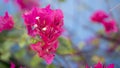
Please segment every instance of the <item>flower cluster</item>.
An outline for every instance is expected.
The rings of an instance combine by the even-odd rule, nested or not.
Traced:
[[[102,24],[104,27],[106,33],[114,32],[118,32],[117,31],[116,21],[115,20],[110,18],[110,15],[101,10],[100,10],[98,11],[97,11],[94,13],[93,14],[91,17],[91,19],[93,22],[97,22]]]
[[[11,30],[13,28],[14,24],[14,22],[12,16],[9,15],[7,11],[4,16],[0,16],[0,32],[2,32],[4,30]]]
[[[55,54],[54,54],[58,46],[58,42],[57,38],[60,36],[63,31],[63,27],[62,29],[63,23],[63,14],[61,10],[59,9],[54,10],[50,9],[50,5],[49,5],[45,8],[33,8],[31,11],[27,12],[23,15],[26,27],[28,31],[28,34],[33,37],[37,36],[35,35],[39,36],[41,36],[39,37],[43,40],[31,45],[31,48],[38,53],[38,55],[42,58],[46,60],[47,64],[50,64],[53,60]]]
[[[39,5],[39,0],[17,0],[15,1],[22,10],[30,10],[34,7],[38,7]]]
[[[107,66],[104,65],[99,62],[99,63],[96,64],[92,67],[86,66],[86,68],[114,68],[114,64],[110,64]]]

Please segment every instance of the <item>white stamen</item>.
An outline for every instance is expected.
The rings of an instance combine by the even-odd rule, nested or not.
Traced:
[[[25,13],[25,15],[28,15],[29,14],[26,10]]]
[[[47,28],[45,27],[41,30],[46,31]]]
[[[48,52],[48,49],[45,50]]]
[[[38,27],[37,23],[36,25],[35,23],[34,28]]]
[[[34,19],[38,19],[37,20],[41,17],[38,16]]]

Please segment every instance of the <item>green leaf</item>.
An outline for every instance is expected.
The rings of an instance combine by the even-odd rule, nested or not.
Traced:
[[[10,55],[10,52],[8,52],[3,54],[2,53],[1,59],[5,61],[8,61],[10,57],[11,53]]]
[[[0,34],[0,44],[4,43],[4,42],[7,38],[7,33],[9,32],[5,31],[2,31]]]
[[[81,62],[85,60],[86,59],[82,56],[74,55],[74,58],[71,59],[78,62],[82,61]]]
[[[71,43],[69,39],[61,37],[62,38],[59,38],[60,45],[57,51],[57,53],[62,54],[73,54],[75,51],[73,48]]]
[[[59,0],[59,2],[65,2],[67,0]]]
[[[51,64],[46,67],[47,68],[56,68],[56,66],[52,64]]]
[[[26,50],[25,49],[21,49],[21,50],[15,53],[15,57],[18,59],[22,59],[25,54],[26,54]]]
[[[0,68],[10,68],[8,64],[6,63],[0,62]]]
[[[21,48],[25,46],[26,45],[28,40],[26,39],[29,38],[27,34],[25,33],[23,34],[22,35],[20,38],[18,43]]]
[[[33,68],[37,68],[37,67],[42,60],[38,55],[37,55],[33,56],[33,57],[30,62],[31,67]]]

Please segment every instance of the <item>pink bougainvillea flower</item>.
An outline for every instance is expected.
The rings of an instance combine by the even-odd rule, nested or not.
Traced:
[[[101,10],[97,10],[99,11],[94,12],[91,17],[91,19],[94,23],[95,22],[101,23],[104,19],[109,17],[109,15],[105,12]]]
[[[17,0],[15,1],[22,10],[30,10],[34,7],[39,7],[40,6],[39,1],[40,0]]]
[[[94,68],[103,68],[103,66],[99,61],[99,63],[94,65]]]
[[[99,62],[99,63],[94,65],[94,68],[114,68],[114,64],[110,64],[107,66],[106,66]]]
[[[90,68],[87,64],[85,67],[86,68]]]
[[[114,68],[114,64],[110,64],[106,67],[109,68]]]
[[[12,61],[10,64],[10,68],[16,68],[16,66]],[[19,68],[23,68],[21,65]]]
[[[0,32],[2,32],[4,30],[11,30],[13,28],[14,24],[14,22],[12,16],[9,15],[7,11],[5,14],[5,16],[0,16]]]
[[[116,21],[111,19],[112,20],[107,20],[103,21],[103,25],[105,29],[105,32],[108,33],[113,32],[117,32],[118,29],[117,28]]]
[[[113,19],[111,19],[109,15],[103,11],[99,10],[101,11],[97,11],[91,16],[91,20],[102,24],[104,27],[106,33],[109,34],[111,32],[117,32],[118,30],[116,25],[116,21]]]
[[[54,58],[55,54],[55,52],[58,46],[58,42],[56,42],[58,37],[60,36],[63,31],[63,27],[62,29],[63,23],[63,14],[61,10],[59,9],[54,10],[50,9],[50,5],[46,6],[48,7],[42,8],[34,8],[30,11],[25,13],[23,16],[27,30],[28,30],[28,35],[32,36],[33,37],[37,36],[35,35],[39,36],[40,36],[40,37],[44,43],[44,45],[40,42],[33,44],[31,46],[32,49],[37,52],[40,57],[44,59],[47,63],[47,64],[51,64]]]
[[[86,68],[114,68],[114,64],[110,64],[107,66],[106,66],[99,62],[99,63],[96,64],[92,67],[88,67],[90,66],[86,65]]]
[[[49,5],[45,8],[35,8],[31,10],[32,11],[26,13],[23,15],[26,27],[27,27],[28,33],[29,35],[35,37],[33,36],[39,35],[44,41],[48,42],[48,43],[57,39],[61,34],[63,30],[62,28],[63,24],[63,14],[61,10],[60,9],[54,10],[50,9],[50,5]]]
[[[15,64],[13,62],[9,63],[11,64],[10,67],[11,68],[15,68]]]
[[[45,60],[47,64],[51,64],[54,58],[56,50],[58,47],[58,41],[52,43],[50,44],[46,44],[45,42],[44,46],[41,42],[39,42],[35,44],[31,44],[31,48],[38,53],[39,56]]]

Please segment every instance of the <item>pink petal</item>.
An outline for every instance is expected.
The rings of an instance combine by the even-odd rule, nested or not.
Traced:
[[[103,68],[103,65],[99,62],[98,64],[94,65],[94,68]]]
[[[108,33],[112,32],[117,32],[118,31],[115,20],[110,20],[106,21],[107,20],[103,21],[103,25],[105,29],[106,33],[110,34]]]

